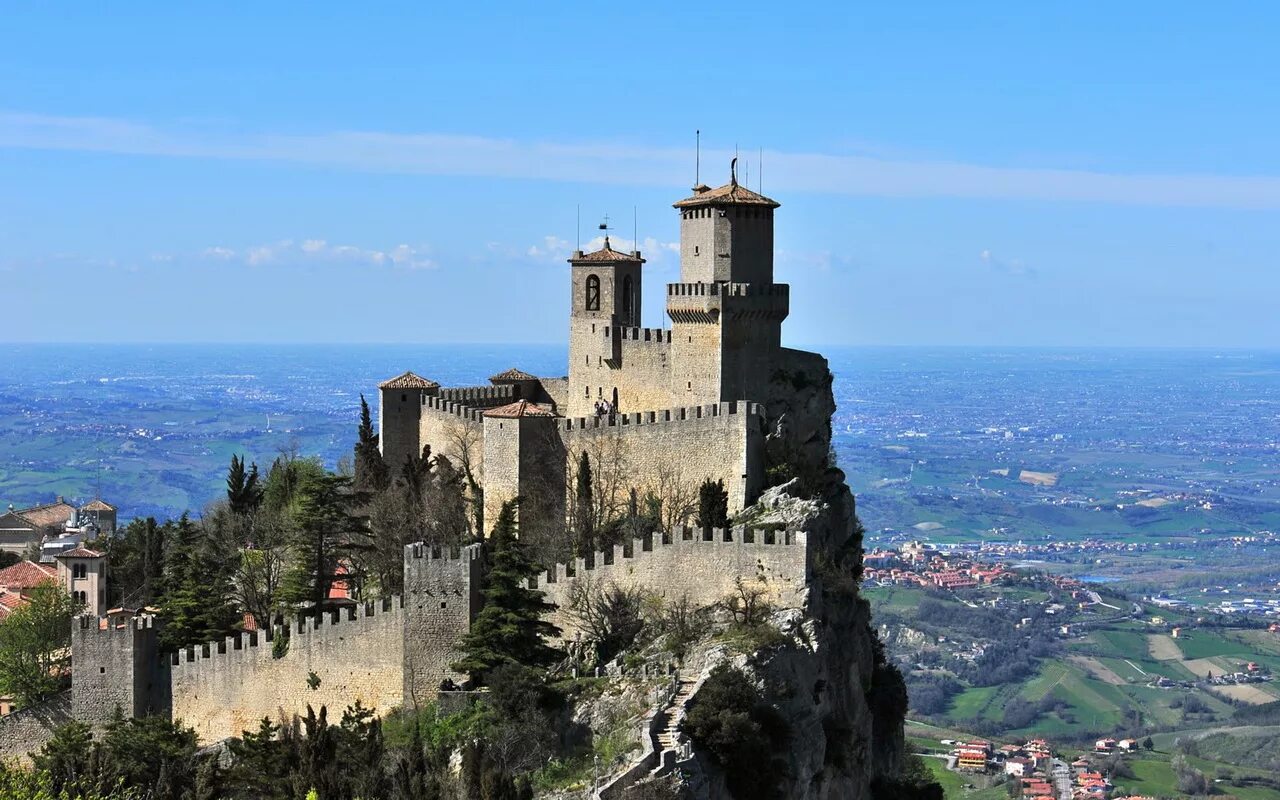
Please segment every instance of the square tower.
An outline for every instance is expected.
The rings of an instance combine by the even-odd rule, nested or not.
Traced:
[[[622,329],[640,327],[641,311],[642,266],[645,262],[638,251],[624,253],[614,250],[606,236],[603,248],[590,253],[575,252],[569,260],[571,267],[571,296],[568,415],[579,416],[590,414],[596,401],[605,400],[616,404],[618,382],[612,372],[622,367]]]
[[[675,202],[674,207],[681,212],[681,281],[687,283],[707,283],[726,282],[771,284],[773,280],[773,211],[781,204],[737,184],[735,176],[730,183],[717,189],[699,184],[691,197]]]

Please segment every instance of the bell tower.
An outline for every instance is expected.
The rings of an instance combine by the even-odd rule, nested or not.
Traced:
[[[728,184],[715,189],[699,184],[691,196],[673,204],[681,216],[681,283],[668,285],[667,310],[672,321],[673,397],[687,404],[756,399],[769,378],[781,347],[781,324],[789,312],[789,286],[773,282],[774,212],[781,204],[737,183],[735,158]]]
[[[627,253],[614,250],[606,233],[602,249],[589,253],[575,251],[569,261],[571,268],[571,289],[569,391],[568,416],[586,416],[591,414],[597,400],[616,401],[617,382],[610,372],[621,368],[621,342],[624,337],[622,329],[640,327],[641,316],[642,258],[638,250]]]

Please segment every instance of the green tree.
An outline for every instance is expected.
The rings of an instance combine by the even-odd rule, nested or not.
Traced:
[[[347,577],[338,570],[349,555],[367,550],[368,540],[360,522],[352,513],[354,499],[350,492],[350,479],[338,475],[326,474],[309,479],[299,490],[297,510],[294,515],[294,563],[285,580],[284,597],[292,602],[303,603],[318,611],[327,607],[331,587],[341,577]]]
[[[594,554],[596,534],[594,522],[595,506],[593,494],[593,481],[591,463],[588,453],[585,449],[581,454],[576,477],[575,503],[577,535],[576,548],[578,557],[587,558]]]
[[[761,693],[741,669],[722,664],[713,669],[682,725],[683,730],[723,767],[732,797],[744,800],[763,800],[781,797],[779,779],[782,772],[774,762],[780,753],[785,753],[789,735],[785,722],[774,708],[765,702]]]
[[[160,634],[162,648],[172,651],[196,644],[224,638],[235,630],[240,615],[232,600],[233,595],[232,578],[237,564],[219,553],[204,527],[194,523],[184,514],[174,527],[168,542],[163,580],[163,592],[158,602],[164,625]]]
[[[120,786],[138,791],[150,800],[185,800],[185,795],[195,785],[202,758],[197,755],[197,739],[194,731],[159,715],[135,719],[117,718],[107,726],[95,758],[99,786]]]
[[[170,521],[162,525],[152,517],[134,520],[115,536],[102,537],[93,544],[95,548],[107,554],[108,573],[107,580],[108,602],[111,607],[140,608],[156,604],[163,580],[166,541],[172,535],[174,526]]]
[[[227,796],[232,800],[287,800],[290,796],[288,784],[280,779],[289,771],[290,759],[289,747],[280,738],[281,729],[267,718],[263,718],[256,732],[244,731],[241,737],[227,741],[227,748],[233,762],[225,780]]]
[[[256,463],[251,464],[246,472],[244,457],[233,455],[227,477],[227,498],[231,509],[235,514],[246,515],[257,510],[262,501],[263,493],[259,483],[259,473]]]
[[[374,431],[369,406],[363,394],[360,398],[361,414],[357,442],[354,449],[354,484],[357,491],[378,492],[385,490],[390,483],[390,471],[381,454],[379,443],[379,435]]]
[[[511,501],[503,504],[489,541],[492,550],[491,564],[483,597],[483,606],[459,646],[463,656],[452,668],[468,674],[482,684],[488,672],[501,664],[516,664],[531,668],[546,668],[561,658],[561,653],[546,643],[545,639],[559,635],[559,628],[542,618],[556,607],[543,599],[543,593],[526,587],[528,579],[539,572],[539,568],[527,555],[517,536],[515,517],[517,501]]]
[[[53,736],[32,756],[36,769],[48,777],[51,789],[56,793],[66,793],[74,796],[88,789],[92,781],[93,740],[90,727],[84,723],[73,721],[56,729]]]
[[[70,595],[52,580],[33,587],[28,601],[0,622],[0,693],[13,696],[19,706],[26,706],[39,702],[65,687],[69,663],[72,617],[76,609]]]
[[[699,488],[698,518],[698,526],[705,531],[709,531],[714,528],[727,528],[729,523],[728,516],[728,494],[725,488],[723,480],[713,481],[706,479]]]

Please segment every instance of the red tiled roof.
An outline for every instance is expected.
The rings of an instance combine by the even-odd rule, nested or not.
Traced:
[[[504,418],[537,417],[553,417],[557,416],[554,412],[542,406],[523,400],[488,410],[484,412],[485,417]]]
[[[100,499],[95,499],[81,508],[82,511],[109,511],[113,512],[117,510],[115,507]]]
[[[61,525],[68,521],[75,510],[74,506],[70,505],[60,498],[54,502],[17,510],[18,514],[38,527]]]
[[[425,389],[436,388],[440,385],[437,382],[423,378],[410,371],[406,371],[400,375],[380,383],[378,389]]]
[[[57,554],[54,558],[104,558],[105,554],[97,551],[91,550],[83,546],[79,546],[70,550]]]
[[[0,621],[4,620],[6,617],[28,602],[26,599],[19,594],[0,590]]]
[[[489,378],[490,381],[495,383],[511,381],[537,380],[535,376],[516,368],[512,368],[494,375]]]
[[[682,208],[706,205],[763,205],[773,208],[779,207],[780,203],[742,186],[735,181],[715,189],[709,189],[704,186],[695,187],[695,194],[688,198],[678,201],[672,205],[676,208]]]
[[[644,263],[644,259],[631,254],[614,250],[611,246],[607,235],[603,247],[599,250],[588,253],[575,253],[569,260],[570,264],[585,263],[600,263],[629,262]]]
[[[53,580],[56,575],[56,569],[29,561],[22,561],[0,571],[0,586],[16,592],[32,588],[46,581]]]

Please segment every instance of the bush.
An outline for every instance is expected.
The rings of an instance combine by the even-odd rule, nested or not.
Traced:
[[[779,753],[784,752],[789,735],[785,722],[773,707],[766,703],[761,693],[741,670],[723,664],[715,668],[697,695],[682,728],[698,746],[708,752],[724,772],[731,795],[742,800],[771,800],[782,797]]]

